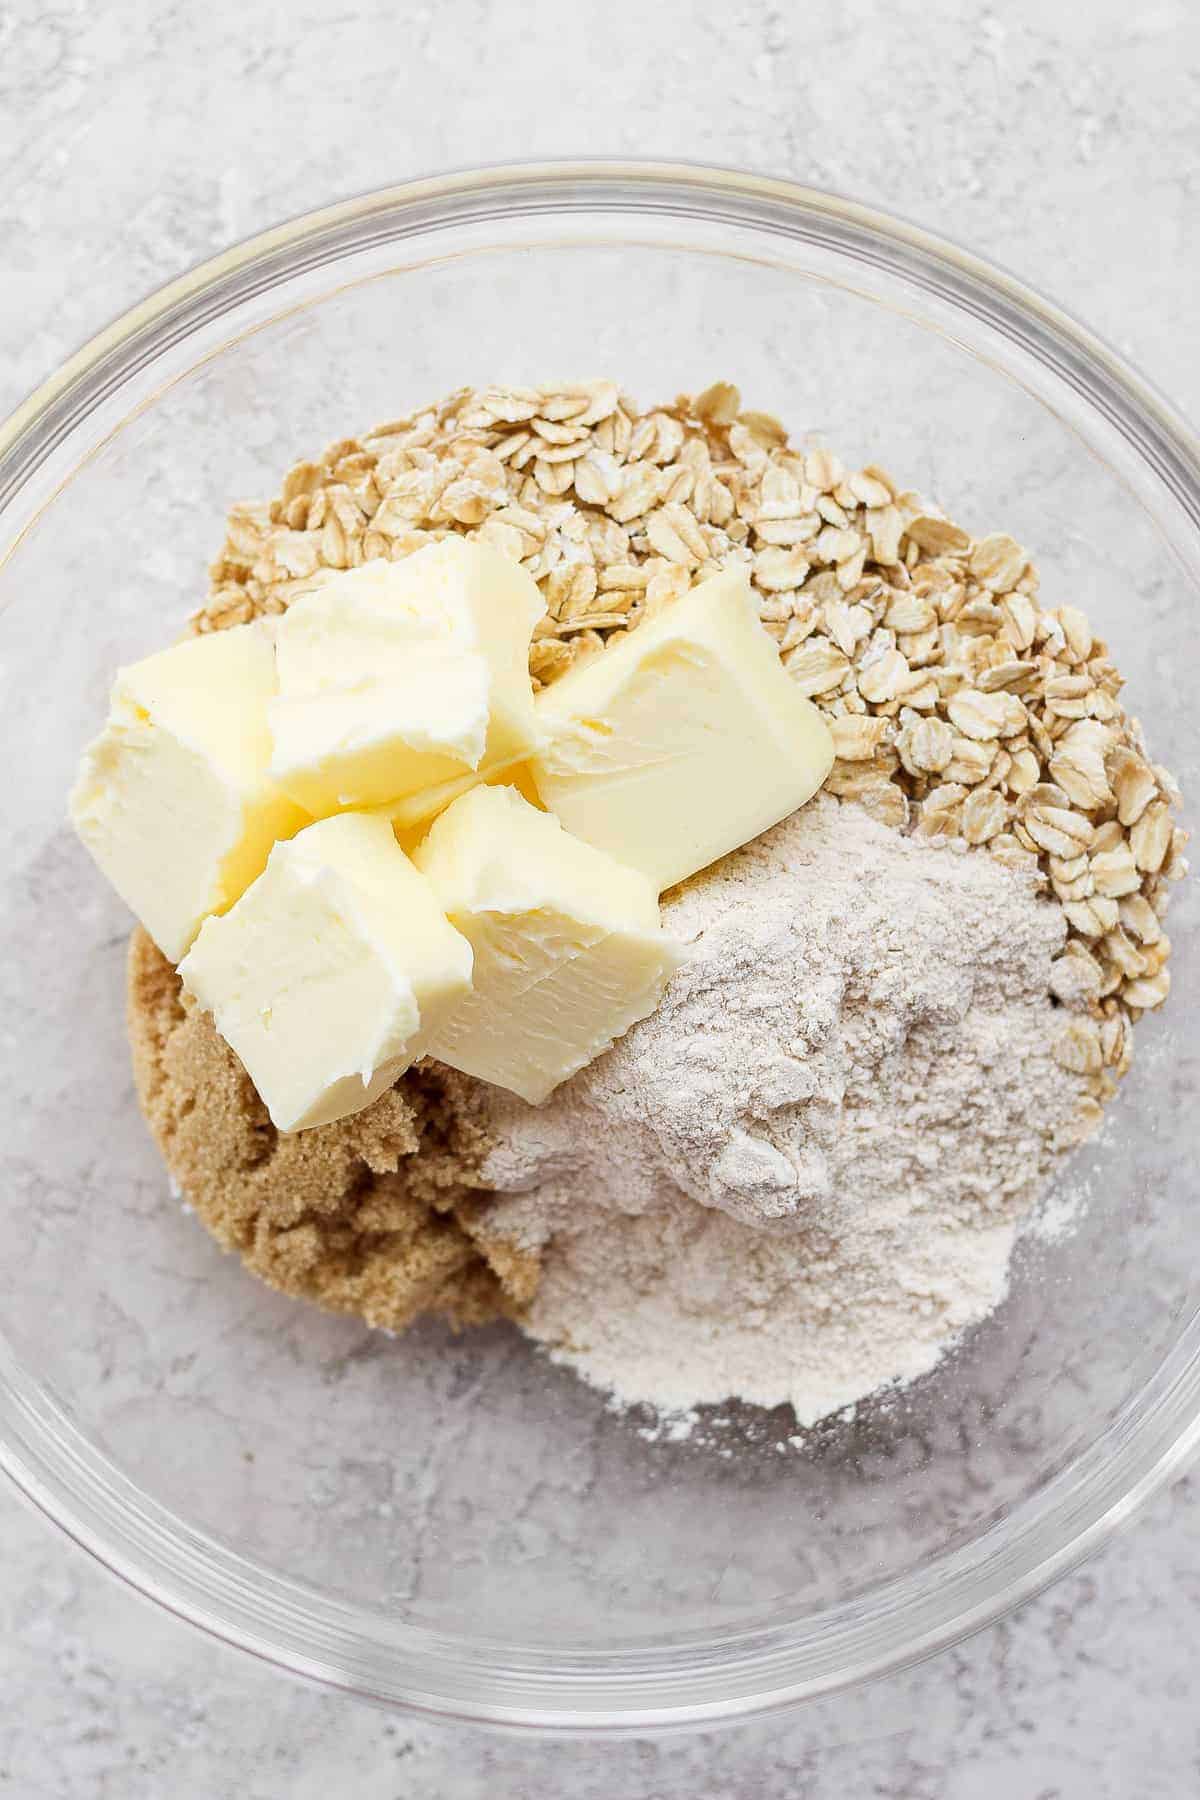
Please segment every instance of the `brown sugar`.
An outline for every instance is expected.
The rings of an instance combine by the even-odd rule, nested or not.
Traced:
[[[299,1134],[278,1134],[248,1076],[209,1018],[184,995],[175,970],[140,928],[131,937],[128,965],[128,1026],[137,1094],[158,1148],[187,1201],[223,1248],[238,1252],[247,1268],[273,1287],[335,1311],[358,1314],[371,1325],[400,1331],[423,1313],[439,1313],[460,1327],[518,1314],[536,1290],[537,1257],[483,1237],[488,1200],[476,1173],[486,1147],[468,1079],[428,1062],[411,1069],[372,1106],[358,1114]]]

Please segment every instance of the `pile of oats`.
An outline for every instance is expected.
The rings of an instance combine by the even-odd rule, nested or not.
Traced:
[[[1017,541],[1001,532],[976,539],[877,465],[851,471],[830,450],[794,448],[776,418],[742,409],[738,390],[724,382],[644,414],[609,380],[554,387],[468,389],[291,468],[277,501],[235,505],[198,631],[282,611],[318,570],[402,556],[451,531],[483,539],[530,570],[546,601],[529,657],[535,685],[551,684],[579,658],[599,653],[719,568],[744,564],[786,670],[829,719],[838,755],[827,787],[898,829],[984,846],[1005,864],[1032,871],[1062,905],[1070,933],[1050,984],[1066,1015],[1055,1051],[1103,1103],[1131,1062],[1130,1024],[1168,995],[1170,943],[1161,926],[1171,884],[1186,871],[1173,777],[1148,757],[1139,726],[1118,703],[1122,677],[1078,608],[1040,606],[1037,571]]]

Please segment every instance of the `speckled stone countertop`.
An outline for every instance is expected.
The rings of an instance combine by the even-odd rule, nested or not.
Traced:
[[[1200,15],[1188,0],[1095,0],[1081,8],[1053,0],[890,0],[796,7],[738,0],[718,9],[672,0],[648,6],[609,0],[488,8],[474,0],[411,4],[153,0],[4,0],[0,9],[0,408],[6,411],[89,334],[148,290],[230,240],[338,195],[444,165],[583,150],[725,161],[794,176],[888,206],[994,257],[1087,318],[1194,416],[1200,415],[1200,347],[1193,296],[1200,265]],[[1200,1591],[1200,1480],[1182,1480],[1109,1550],[1007,1622],[906,1676],[790,1717],[711,1736],[590,1746],[540,1745],[428,1729],[296,1685],[208,1641],[127,1593],[3,1491],[0,1495],[0,1791],[28,1800],[185,1800],[544,1796],[632,1800],[816,1800],[873,1795],[893,1800],[1184,1800],[1200,1791],[1200,1686],[1193,1646]]]

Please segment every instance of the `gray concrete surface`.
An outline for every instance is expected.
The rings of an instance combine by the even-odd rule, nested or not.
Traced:
[[[132,0],[0,0],[0,410],[6,410],[92,331],[152,287],[231,239],[330,198],[443,165],[582,150],[688,156],[782,172],[886,205],[990,255],[1057,297],[1134,358],[1185,410],[1200,416],[1200,345],[1194,296],[1200,256],[1200,16],[1187,0],[980,3],[976,0],[846,0],[795,7],[743,0],[712,8],[677,0],[532,0],[518,9],[469,0],[425,4]],[[572,1800],[843,1800],[1185,1800],[1200,1790],[1200,1481],[1180,1481],[1118,1544],[1011,1620],[905,1677],[786,1718],[707,1737],[593,1746],[547,1745],[420,1728],[292,1683],[204,1639],[129,1595],[5,1492],[0,1492],[0,1791],[28,1800],[282,1800],[570,1796]]]

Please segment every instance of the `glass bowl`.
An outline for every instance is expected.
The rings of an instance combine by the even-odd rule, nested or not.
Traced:
[[[978,530],[1008,529],[1038,555],[1048,602],[1081,604],[1114,645],[1158,758],[1200,788],[1195,690],[1200,494],[1196,443],[1167,407],[1088,333],[998,271],[898,221],[787,183],[698,168],[589,162],[489,170],[418,181],[309,215],[233,249],[150,298],[82,351],[0,431],[0,713],[4,758],[0,1075],[6,1276],[0,1310],[0,1455],[23,1491],[108,1566],[186,1619],[291,1671],[428,1715],[561,1732],[713,1723],[832,1690],[919,1658],[995,1618],[1098,1544],[1181,1465],[1200,1435],[1200,1240],[1196,1215],[1197,920],[1186,884],[1173,915],[1175,997],[1138,1031],[1138,1060],[1103,1136],[1067,1170],[1058,1201],[1090,1200],[1079,1229],[1022,1242],[1007,1303],[928,1378],[793,1442],[789,1416],[730,1406],[713,1414],[699,1443],[658,1441],[646,1418],[624,1417],[506,1327],[457,1336],[430,1324],[399,1341],[280,1298],[223,1255],[173,1198],[134,1099],[122,1022],[126,918],[65,827],[64,796],[117,664],[160,646],[202,596],[229,500],[273,493],[290,461],[461,384],[611,373],[644,402],[727,378],[756,406],[864,461],[877,459]]]

